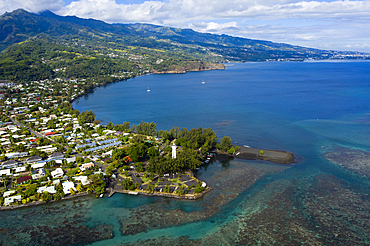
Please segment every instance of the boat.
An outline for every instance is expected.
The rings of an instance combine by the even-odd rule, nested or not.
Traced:
[[[150,92],[150,90],[148,86],[147,92]]]
[[[205,84],[205,81],[203,79],[201,83],[204,84]]]

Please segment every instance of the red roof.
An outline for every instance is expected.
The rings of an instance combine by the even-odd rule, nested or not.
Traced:
[[[54,132],[49,132],[45,134],[46,136],[50,135],[54,135],[56,133]]]
[[[30,140],[30,142],[34,142],[38,140],[37,139],[34,139]]]
[[[32,176],[23,176],[17,179],[17,183],[18,185],[24,182],[32,179]]]

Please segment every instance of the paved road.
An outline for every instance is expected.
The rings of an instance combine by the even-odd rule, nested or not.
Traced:
[[[44,135],[33,130],[27,126],[26,126],[14,119],[8,116],[12,122],[16,125],[20,127],[26,128],[28,130],[36,136],[39,137],[44,138],[44,137],[48,139],[52,142],[55,143],[52,139]]]
[[[56,145],[56,142],[52,139],[50,137],[46,136],[45,135],[35,131],[14,119],[8,116],[12,122],[16,125],[20,127],[26,128],[28,130],[37,137],[42,138],[46,138],[52,142],[50,143],[55,143]],[[65,144],[60,144],[65,148],[63,149],[68,150],[69,147],[64,145]]]

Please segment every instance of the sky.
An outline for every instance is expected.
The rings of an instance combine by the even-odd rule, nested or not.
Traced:
[[[256,39],[329,50],[370,52],[370,0],[349,1],[327,0],[310,1],[304,0],[162,0],[26,0],[0,0],[0,14],[22,8],[28,11],[36,13],[45,10],[49,10],[59,15],[73,15],[83,18],[92,18],[111,23],[148,23],[181,28],[190,28],[196,31]]]

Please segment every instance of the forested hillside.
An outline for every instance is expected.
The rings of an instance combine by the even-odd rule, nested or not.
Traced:
[[[65,17],[56,15],[48,10],[37,15],[23,10],[17,10],[10,13],[6,13],[0,17],[0,79],[19,81],[62,78],[82,79],[95,83],[102,84],[152,72],[163,73],[170,72],[181,73],[189,71],[197,71],[213,69],[223,69],[224,65],[217,65],[217,63],[254,61],[274,61],[278,60],[301,61],[307,59],[326,59],[341,58],[349,54],[351,58],[363,58],[361,54],[318,50],[284,44],[220,35],[201,33],[188,29],[183,29],[144,24],[109,24],[102,21],[90,19],[83,19],[72,16]]]

